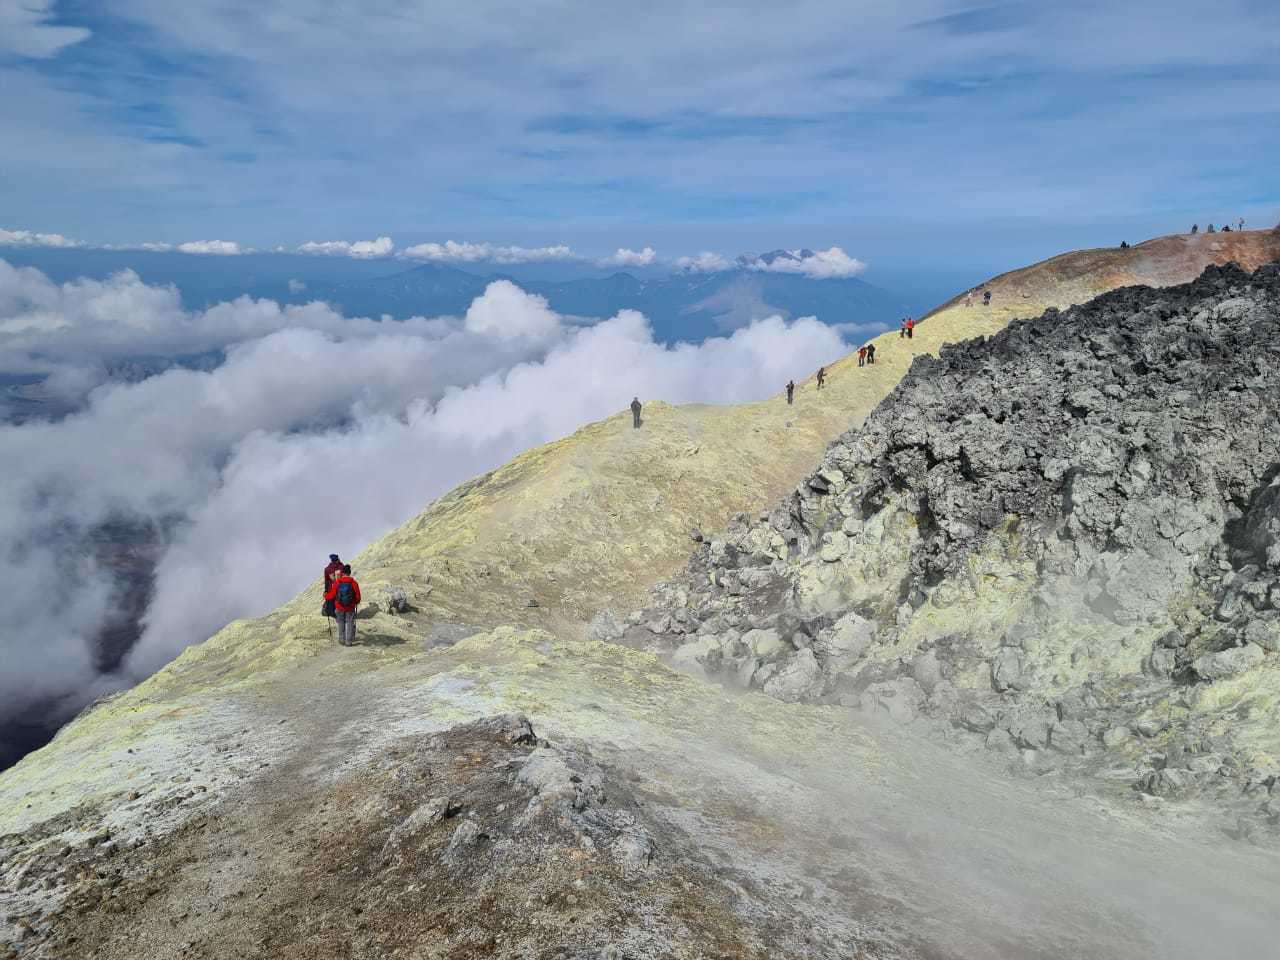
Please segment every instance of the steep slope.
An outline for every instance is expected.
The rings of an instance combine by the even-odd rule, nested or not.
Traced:
[[[877,365],[833,364],[821,395],[807,379],[790,409],[781,398],[740,407],[647,407],[645,428],[633,432],[625,414],[590,426],[452,492],[355,559],[372,606],[360,623],[363,646],[338,651],[327,634],[314,587],[266,618],[233,624],[138,687],[98,705],[0,779],[0,929],[21,956],[331,955],[342,949],[354,956],[683,956],[1056,957],[1069,948],[1091,956],[1203,956],[1226,942],[1261,956],[1277,931],[1266,906],[1280,884],[1274,858],[1176,835],[1072,785],[1008,783],[984,755],[962,758],[898,729],[878,730],[849,708],[732,694],[673,672],[654,655],[576,638],[596,609],[638,606],[650,585],[684,566],[695,525],[711,535],[738,511],[771,505],[805,476],[831,439],[862,419],[902,378],[915,358],[957,339],[995,333],[1005,321],[997,310],[933,316],[910,342],[882,336]],[[476,719],[515,710],[528,714],[543,745],[503,724],[475,728]],[[1115,884],[1098,887],[1098,857],[1107,857]]]
[[[742,522],[702,549],[687,574],[657,591],[662,601],[626,633],[633,642],[675,647],[674,660],[736,686],[791,700],[815,700],[860,707],[908,724],[924,717],[940,723],[939,734],[960,745],[983,744],[1028,773],[1093,776],[1103,791],[1153,801],[1198,799],[1220,829],[1280,838],[1280,530],[1276,510],[1280,495],[1280,264],[1249,273],[1211,267],[1193,284],[1161,290],[1125,288],[1068,311],[1017,322],[984,343],[968,342],[921,361],[867,422],[832,446],[818,470],[757,523]]]
[[[1280,230],[1161,236],[1126,248],[1101,248],[1068,252],[1032,265],[1000,275],[956,297],[925,316],[929,322],[987,312],[1006,323],[1013,318],[1035,316],[1050,308],[1063,310],[1120,287],[1135,285],[1162,287],[1191,282],[1208,266],[1234,262],[1248,271],[1280,258]],[[982,291],[992,292],[990,307],[982,306]]]

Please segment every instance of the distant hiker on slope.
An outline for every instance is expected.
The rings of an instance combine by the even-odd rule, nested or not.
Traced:
[[[867,351],[867,346],[864,345],[858,349],[858,366],[862,368],[865,364]]]
[[[1198,224],[1193,224],[1190,233],[1195,236],[1198,232]]]
[[[866,348],[867,352],[867,364],[875,364],[875,354],[876,348],[874,343],[869,343]]]
[[[636,396],[631,403],[630,408],[633,415],[633,429],[639,429],[641,425],[641,415],[642,405]]]
[[[1237,225],[1237,231],[1243,231],[1244,227],[1244,218],[1239,218]]]
[[[794,381],[792,380],[786,384],[786,396],[788,405],[792,405],[794,396],[795,386]]]
[[[1232,230],[1231,225],[1227,224],[1222,227],[1222,232],[1231,232]]]
[[[966,293],[965,302],[965,307],[972,307],[973,303],[973,294],[972,289]]]
[[[984,290],[983,295],[983,302],[984,306],[989,306],[991,301],[991,292],[988,290]]]
[[[1209,223],[1206,229],[1206,233],[1216,233],[1215,229],[1212,223]]]
[[[338,631],[338,641],[341,645],[350,646],[354,644],[356,627],[355,622],[357,609],[361,601],[360,585],[351,575],[351,568],[349,564],[344,564],[341,572],[326,594],[325,599],[334,602]]]
[[[825,382],[825,367],[820,367],[817,372],[816,376],[817,384],[817,389],[822,390]]]
[[[907,339],[913,339],[913,334],[915,323],[913,318],[909,317],[906,320],[905,325],[906,335]]]
[[[327,596],[334,580],[341,573],[343,565],[338,554],[329,554],[330,563],[324,568],[324,594]],[[323,605],[322,612],[325,617],[334,617],[334,605],[333,601],[326,599]]]
[[[905,338],[907,334],[907,319],[903,318],[900,322],[900,332],[899,330],[900,339]]]

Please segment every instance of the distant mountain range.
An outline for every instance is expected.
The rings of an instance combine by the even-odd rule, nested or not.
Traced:
[[[759,267],[807,253],[782,251],[741,257],[734,268],[716,273],[685,272],[665,275],[649,270],[601,275],[587,266],[584,276],[549,280],[523,268],[481,273],[436,263],[410,267],[395,259],[366,261],[285,254],[259,254],[231,257],[205,257],[142,251],[63,250],[0,247],[0,257],[14,264],[35,266],[60,283],[82,276],[102,278],[126,268],[134,270],[149,284],[175,284],[191,310],[246,294],[296,304],[322,299],[341,307],[349,315],[406,317],[414,315],[460,315],[493,280],[506,279],[545,297],[556,312],[586,318],[606,318],[625,308],[642,311],[650,320],[660,341],[702,340],[774,314],[789,318],[812,315],[829,324],[851,324],[871,331],[933,306],[933,302],[891,291],[856,278],[815,279],[801,274],[770,272]]]
[[[800,275],[762,272],[744,267],[713,273],[682,273],[660,278],[638,277],[622,271],[603,278],[590,277],[563,281],[515,281],[525,290],[545,297],[553,309],[562,314],[587,318],[607,318],[624,309],[638,310],[649,318],[660,341],[699,340],[726,333],[762,317],[778,315],[788,319],[812,315],[829,324],[851,324],[872,331],[920,308],[901,295],[855,278],[817,280]],[[494,279],[514,279],[501,274],[482,276],[444,265],[428,264],[396,274],[314,286],[296,293],[283,292],[282,299],[295,303],[319,297],[338,305],[348,314],[394,316],[460,314]]]

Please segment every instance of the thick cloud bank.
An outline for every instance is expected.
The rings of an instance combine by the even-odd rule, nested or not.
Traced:
[[[66,365],[145,344],[177,354],[220,346],[226,361],[209,372],[175,368],[137,383],[108,382],[90,390],[80,411],[61,420],[0,426],[0,458],[7,466],[0,506],[0,543],[9,594],[23,599],[9,608],[0,640],[0,722],[53,697],[79,702],[98,690],[142,677],[235,617],[264,614],[307,584],[327,552],[352,554],[446,489],[525,450],[624,407],[632,395],[676,401],[739,401],[763,396],[843,351],[839,333],[813,319],[759,321],[727,338],[670,347],[655,343],[646,318],[630,310],[588,327],[563,321],[543,300],[505,281],[492,283],[461,318],[414,319],[401,323],[342,317],[322,303],[292,309],[246,297],[196,313],[182,312],[175,290],[145,286],[134,275],[57,286],[33,270],[14,270],[0,263],[0,345],[27,370],[43,358]],[[142,634],[113,677],[101,677],[103,631],[136,598],[142,597]],[[155,555],[154,584],[119,576],[129,537],[142,538]]]

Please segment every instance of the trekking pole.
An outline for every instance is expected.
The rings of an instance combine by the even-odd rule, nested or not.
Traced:
[[[331,618],[326,617],[326,620],[331,641],[331,644],[334,640],[333,629],[333,624]]]

